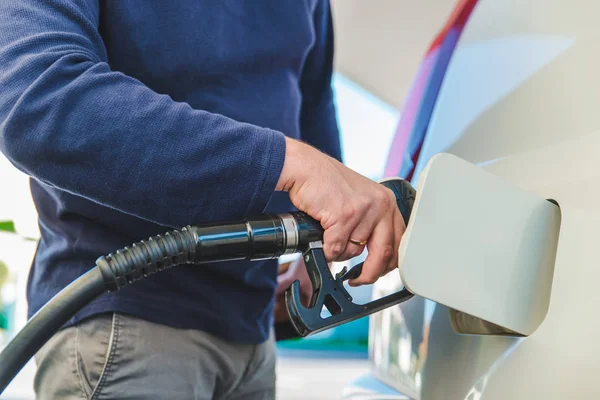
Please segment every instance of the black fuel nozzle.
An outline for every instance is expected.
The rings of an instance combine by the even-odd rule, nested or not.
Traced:
[[[314,236],[314,239],[300,244],[308,274],[312,284],[313,292],[309,305],[305,307],[301,302],[300,287],[299,281],[295,281],[285,292],[285,302],[292,324],[299,335],[305,337],[369,315],[407,300],[414,295],[406,289],[362,305],[354,303],[352,298],[344,286],[346,280],[357,278],[362,273],[362,262],[349,270],[345,268],[334,277],[331,272],[324,256],[321,239]],[[396,203],[407,225],[417,193],[407,181],[397,178],[380,182],[395,193]],[[330,312],[331,316],[324,318],[320,315],[324,306]]]

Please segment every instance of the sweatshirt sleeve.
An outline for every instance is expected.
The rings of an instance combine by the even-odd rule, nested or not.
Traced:
[[[107,62],[107,54],[98,31],[99,0],[1,0],[0,8],[0,149],[15,166],[39,181],[115,209],[165,226],[176,227],[201,221],[237,218],[262,211],[272,195],[284,161],[285,141],[282,133],[248,124],[237,122],[224,116],[193,109],[188,104],[173,101],[169,96],[156,93],[137,80],[111,69]]]
[[[319,0],[314,11],[315,42],[305,62],[303,69],[300,86],[302,91],[303,98],[301,114],[301,129],[302,139],[329,155],[341,161],[342,157],[339,132],[332,88],[331,84],[333,68],[334,44],[334,36],[332,18],[329,0]]]

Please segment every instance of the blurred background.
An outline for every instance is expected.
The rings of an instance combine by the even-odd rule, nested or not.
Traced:
[[[331,0],[336,34],[336,50],[334,86],[345,164],[374,180],[380,179],[404,101],[417,70],[432,40],[443,26],[456,2],[452,0],[424,0],[416,2],[405,0]],[[335,399],[341,397],[344,386],[368,371],[368,319],[365,318],[305,339],[279,343],[278,386],[278,399]],[[29,195],[28,179],[0,155],[0,345],[5,344],[26,320],[25,286],[29,267],[34,253],[38,236],[36,213]],[[33,399],[31,385],[34,367],[31,363],[19,376],[5,393],[1,399]],[[367,287],[352,291],[357,302],[370,301],[371,289]]]

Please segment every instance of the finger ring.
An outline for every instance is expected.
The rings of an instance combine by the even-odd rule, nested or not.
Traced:
[[[367,244],[367,241],[361,241],[350,238],[349,241],[354,244],[359,246],[363,246]]]

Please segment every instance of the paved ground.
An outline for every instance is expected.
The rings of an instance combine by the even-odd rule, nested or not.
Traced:
[[[337,360],[315,359],[280,359],[278,369],[277,400],[333,400],[341,398],[344,387],[349,383],[368,371],[368,366],[366,360]]]
[[[344,387],[360,376],[368,372],[368,361],[364,359],[359,359],[352,357],[341,357],[337,356],[331,357],[327,355],[319,356],[303,355],[299,357],[293,357],[287,354],[282,354],[278,360],[277,377],[277,400],[335,400],[341,398]]]

